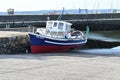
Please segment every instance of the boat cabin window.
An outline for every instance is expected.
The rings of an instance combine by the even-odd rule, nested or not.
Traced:
[[[63,26],[64,24],[63,23],[59,23],[58,25],[58,29],[63,30]]]
[[[54,23],[53,27],[57,27],[57,22],[54,22]]]
[[[53,22],[48,22],[47,25],[47,27],[52,27]]]
[[[66,31],[70,31],[71,29],[71,25],[67,24],[66,25]]]

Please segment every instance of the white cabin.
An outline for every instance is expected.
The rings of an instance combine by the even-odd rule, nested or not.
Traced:
[[[71,29],[71,25],[73,24],[63,21],[47,21],[46,24],[46,28],[38,28],[36,32],[36,33],[40,34],[40,35],[52,38],[56,38],[57,40],[57,38],[62,39],[71,39],[69,38],[74,39],[77,38],[75,39],[82,38],[84,36],[83,32],[82,32],[78,30]]]
[[[64,38],[66,33],[70,32],[71,28],[71,26],[72,24],[67,22],[61,21],[47,21],[46,26],[46,35],[48,35],[54,37],[60,38]]]

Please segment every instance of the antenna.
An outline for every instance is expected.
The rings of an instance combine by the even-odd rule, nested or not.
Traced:
[[[61,20],[62,17],[64,12],[64,6],[62,12],[60,15],[57,20]]]
[[[111,2],[111,13],[113,13],[113,0]]]

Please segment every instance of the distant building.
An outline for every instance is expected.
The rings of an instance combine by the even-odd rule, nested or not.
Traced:
[[[14,13],[14,9],[11,9],[11,8],[7,10],[8,15],[13,15]]]

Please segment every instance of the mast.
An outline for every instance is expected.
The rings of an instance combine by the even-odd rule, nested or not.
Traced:
[[[64,6],[61,14],[60,14],[57,20],[61,20],[62,17],[64,12]]]

